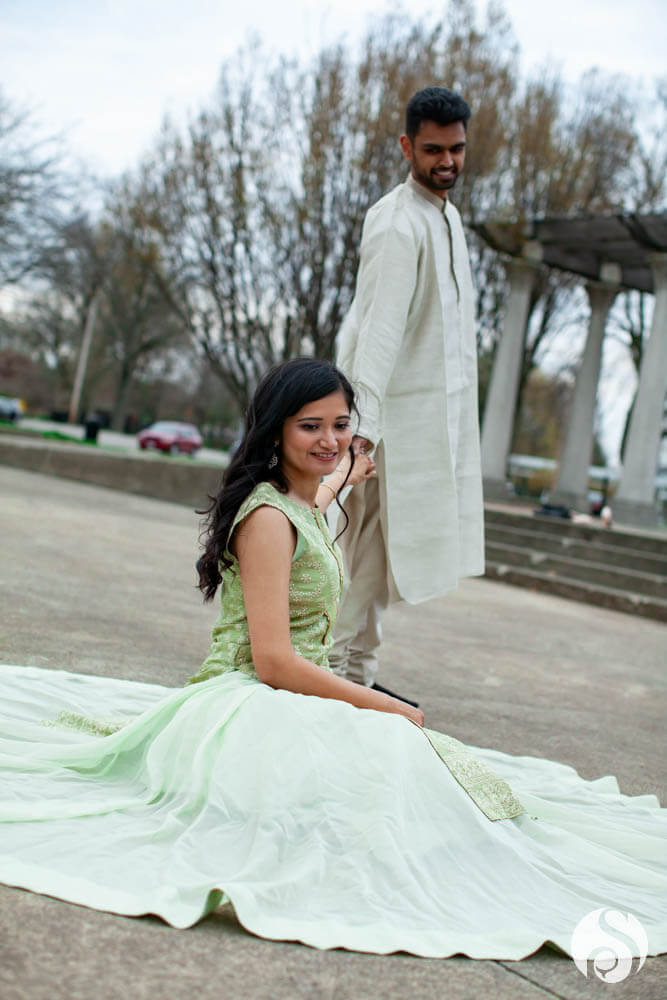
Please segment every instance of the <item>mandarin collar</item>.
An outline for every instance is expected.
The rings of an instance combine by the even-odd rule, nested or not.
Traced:
[[[411,190],[419,196],[430,202],[437,207],[440,212],[445,212],[449,203],[447,198],[443,199],[431,192],[423,185],[416,181],[410,173],[407,178],[406,183]]]

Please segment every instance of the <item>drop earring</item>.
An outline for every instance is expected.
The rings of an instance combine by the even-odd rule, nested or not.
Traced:
[[[268,462],[268,468],[273,470],[278,463],[278,457],[276,449],[279,442],[276,442],[274,446],[274,451]]]

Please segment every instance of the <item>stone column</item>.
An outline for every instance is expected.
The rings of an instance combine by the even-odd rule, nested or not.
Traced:
[[[601,361],[603,340],[607,316],[619,287],[597,282],[587,282],[586,287],[590,305],[589,329],[580,366],[578,371],[566,437],[560,458],[558,474],[551,498],[552,502],[575,508],[583,512],[588,512],[588,472],[593,448],[595,404]]]
[[[538,263],[541,257],[541,246],[532,244],[524,246],[524,257],[511,258],[505,265],[510,285],[508,302],[505,315],[502,335],[496,352],[485,406],[481,439],[481,455],[485,497],[500,499],[507,497],[505,484],[508,458],[510,451],[514,416],[530,297]]]
[[[612,503],[615,520],[640,525],[655,526],[657,522],[657,511],[655,503],[655,479],[664,418],[664,403],[667,384],[667,253],[651,254],[655,301],[651,332],[643,354],[636,396],[626,443],[621,483]]]

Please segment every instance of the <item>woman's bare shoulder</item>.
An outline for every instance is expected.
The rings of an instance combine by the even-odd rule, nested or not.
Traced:
[[[232,549],[238,557],[240,551],[246,550],[250,547],[254,549],[261,549],[268,553],[277,552],[284,548],[289,550],[290,557],[294,550],[296,542],[296,532],[286,513],[279,508],[268,504],[262,504],[249,512],[236,526],[232,540]]]

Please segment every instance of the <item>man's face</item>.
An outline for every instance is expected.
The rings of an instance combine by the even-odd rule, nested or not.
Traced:
[[[412,177],[429,190],[443,199],[447,199],[447,191],[454,185],[459,174],[463,168],[465,156],[466,132],[462,122],[440,125],[431,121],[423,121],[413,141],[406,134],[400,137],[401,147],[405,157],[410,162]]]

